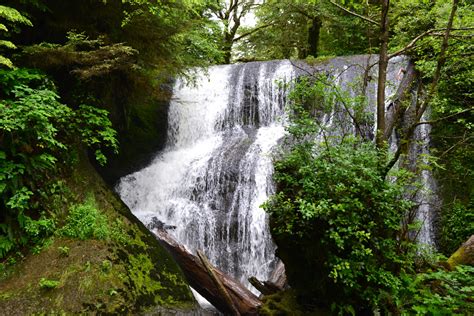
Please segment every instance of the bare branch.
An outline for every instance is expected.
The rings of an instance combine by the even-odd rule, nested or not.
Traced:
[[[426,110],[431,100],[436,92],[438,83],[440,79],[441,74],[441,70],[446,62],[446,51],[447,51],[450,34],[452,27],[455,14],[458,6],[459,0],[453,0],[453,4],[451,10],[442,44],[434,76],[427,96],[421,105],[419,110],[415,115],[415,123],[410,126],[406,131],[404,139],[409,140],[414,133],[417,126],[416,122],[419,122],[423,114]],[[402,145],[399,145],[395,154],[395,155],[386,166],[384,171],[384,175],[387,175],[390,170],[395,164],[399,158],[402,152]]]
[[[474,111],[474,107],[471,108],[467,109],[464,110],[438,119],[429,121],[422,121],[415,124],[417,125],[430,124],[434,124],[448,119],[471,111]]]
[[[411,49],[415,46],[418,41],[427,36],[433,36],[431,35],[439,36],[441,35],[439,32],[445,31],[448,29],[430,29],[421,34],[417,36],[407,45],[403,48],[391,54],[389,54],[389,59],[398,56]],[[458,31],[473,30],[474,28],[474,27],[467,27],[465,28],[451,29],[451,31]],[[442,37],[443,36],[445,36],[445,33],[442,33]]]
[[[342,6],[332,1],[328,1],[332,4],[345,12],[362,19],[368,22],[376,25],[379,26],[379,23],[373,20],[368,17],[361,15],[358,14],[354,12],[349,10]]]
[[[466,138],[464,133],[463,139],[462,139],[458,142],[453,145],[445,151],[440,155],[439,154],[439,158],[441,158],[448,154],[451,151],[457,147],[467,142],[473,138],[473,137],[470,136]]]
[[[268,23],[270,24],[266,24],[253,29],[252,30],[241,35],[233,39],[233,43],[234,42],[241,40],[241,39],[259,31],[271,26],[275,24],[276,23]]]

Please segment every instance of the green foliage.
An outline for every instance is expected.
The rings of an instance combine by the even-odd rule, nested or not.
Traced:
[[[334,136],[339,135],[318,121],[322,114],[334,109],[338,103],[350,104],[364,112],[364,100],[356,101],[342,95],[341,91],[331,89],[322,79],[309,84],[304,80],[296,85],[292,93],[292,123],[288,129],[293,139],[289,151],[276,161],[274,178],[277,184],[277,193],[263,206],[270,215],[272,233],[279,248],[279,255],[287,265],[289,281],[291,285],[305,301],[328,306],[332,303],[339,312],[351,313],[364,306],[385,308],[393,296],[397,295],[402,283],[397,275],[404,270],[410,270],[409,255],[413,246],[402,237],[401,222],[415,204],[405,198],[407,184],[411,181],[412,175],[402,169],[389,175],[393,182],[382,176],[381,167],[386,163],[373,144],[349,135]],[[321,138],[320,133],[333,136]],[[310,277],[306,271],[312,271]]]
[[[89,197],[83,204],[73,205],[70,210],[64,226],[59,231],[60,235],[71,238],[77,238],[82,240],[91,239],[105,239],[109,237],[110,233],[109,227],[107,221],[107,217],[101,213],[97,208],[95,200],[93,197]]]
[[[220,48],[220,33],[216,21],[209,19],[209,8],[215,6],[208,1],[180,1],[158,2],[127,0],[124,4],[124,17],[122,24],[124,32],[121,36],[133,47],[139,51],[141,60],[150,65],[160,65],[160,73],[166,72],[170,74],[186,74],[186,68],[194,66],[207,66],[222,60],[222,52]]]
[[[411,315],[472,315],[474,312],[474,303],[472,299],[474,296],[474,267],[470,266],[459,266],[453,271],[447,271],[440,269],[414,275],[404,275],[404,281],[406,286],[402,297],[403,299],[399,302],[402,314]]]
[[[448,57],[438,85],[436,97],[430,102],[431,108],[432,132],[433,154],[439,158],[439,163],[445,168],[436,170],[436,177],[441,185],[440,192],[443,203],[439,228],[438,241],[444,254],[449,255],[473,232],[472,223],[474,196],[474,148],[472,140],[474,133],[473,127],[474,115],[473,105],[474,63],[472,56],[474,49],[473,35],[474,13],[472,2],[460,0],[453,24],[453,30],[449,39]],[[393,49],[401,49],[413,38],[431,29],[442,30],[446,25],[452,3],[448,1],[418,1],[405,0],[395,2],[393,13],[394,26]],[[435,70],[437,57],[441,46],[440,37],[444,32],[433,32],[431,36],[425,36],[418,41],[414,48],[407,52],[415,62],[425,82],[430,80]]]
[[[41,278],[39,282],[39,284],[40,288],[44,289],[49,290],[57,288],[60,283],[60,281],[53,280],[44,278]]]
[[[359,19],[347,14],[332,5],[328,1],[314,0],[307,1],[303,0],[271,0],[265,2],[256,9],[257,25],[252,28],[244,30],[243,33],[251,33],[248,37],[244,38],[238,48],[243,59],[255,59],[260,60],[297,58],[303,59],[309,56],[315,57],[330,55],[342,55],[357,54],[369,52],[377,45],[377,38],[376,31],[371,29],[372,27]],[[364,15],[373,13],[373,7],[355,2],[346,3],[345,6],[349,9]]]
[[[0,189],[2,214],[0,218],[0,257],[3,257],[17,245],[23,245],[28,242],[39,243],[55,230],[55,222],[52,214],[51,203],[60,192],[57,176],[68,169],[75,161],[75,148],[83,144],[95,150],[98,161],[105,164],[105,158],[100,150],[104,146],[117,150],[115,133],[105,111],[82,105],[75,111],[60,102],[53,85],[49,79],[35,71],[20,69],[10,71],[0,70],[1,91],[0,96]]]
[[[471,204],[466,206],[457,200],[448,210],[449,205],[444,209],[441,215],[440,236],[439,241],[441,250],[448,255],[452,254],[462,244],[471,236],[474,231],[474,200],[471,196]]]
[[[61,256],[66,257],[70,256],[69,255],[70,248],[66,246],[62,246],[58,247],[58,249],[59,253],[60,251]]]
[[[305,145],[299,145],[275,165],[278,193],[265,205],[265,209],[270,213],[272,222],[272,232],[278,240],[298,247],[300,254],[299,260],[311,263],[303,271],[312,271],[320,269],[321,273],[315,273],[314,278],[326,278],[326,283],[323,288],[305,289],[316,296],[338,293],[338,304],[357,307],[360,303],[375,306],[384,300],[384,295],[393,295],[401,285],[396,275],[400,269],[409,268],[405,264],[403,241],[396,239],[401,230],[400,222],[412,206],[411,202],[403,198],[403,182],[392,183],[381,178],[379,168],[380,164],[379,155],[372,144],[362,143],[347,140],[337,146],[333,146],[328,149]],[[306,280],[301,284],[293,284],[298,288],[308,285]],[[313,279],[313,284],[322,281]]]
[[[28,19],[17,10],[11,7],[0,5],[0,34],[5,32],[8,37],[10,30],[10,25],[14,27],[19,24],[27,25],[28,26],[32,26],[32,22]],[[13,68],[13,64],[9,58],[3,54],[4,49],[15,49],[16,47],[11,41],[7,40],[0,40],[0,65],[6,66],[8,68]]]

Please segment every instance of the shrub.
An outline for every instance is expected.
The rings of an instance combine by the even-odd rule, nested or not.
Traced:
[[[461,265],[456,267],[454,271],[446,271],[442,269],[438,269],[415,275],[404,275],[405,288],[399,302],[402,312],[411,315],[474,315],[474,267]]]
[[[300,79],[290,95],[292,103],[290,114],[291,124],[287,129],[290,134],[287,150],[275,163],[275,179],[278,191],[262,206],[270,215],[270,224],[273,237],[278,247],[277,254],[285,263],[290,286],[296,290],[301,302],[326,308],[330,306],[336,311],[344,314],[362,311],[366,308],[396,309],[395,300],[402,284],[398,274],[412,266],[407,262],[413,245],[404,236],[401,223],[415,204],[406,199],[408,184],[412,185],[412,174],[404,170],[393,171],[386,178],[383,171],[387,161],[386,154],[378,151],[372,143],[366,140],[366,127],[370,125],[366,118],[365,99],[351,97],[323,78]],[[330,126],[326,125],[323,115],[338,112],[338,117],[348,117]],[[352,122],[358,126],[356,136],[352,130],[344,127]]]
[[[308,301],[324,304],[333,303],[349,312],[360,306],[377,306],[383,301],[385,305],[388,299],[397,292],[401,284],[397,274],[405,268],[406,255],[407,250],[403,240],[397,238],[401,230],[400,222],[414,204],[403,198],[404,188],[402,179],[408,176],[402,172],[398,174],[399,181],[393,182],[383,179],[380,174],[380,156],[372,144],[346,140],[339,145],[317,149],[307,144],[295,146],[291,152],[275,164],[278,193],[263,206],[271,216],[271,229],[279,249],[279,255],[287,265],[290,284]]]
[[[106,239],[110,234],[106,216],[100,213],[93,197],[89,197],[83,204],[73,205],[70,210],[65,224],[59,231],[60,235],[72,238],[77,238],[82,240],[89,239]]]
[[[0,258],[4,257],[17,246],[29,243],[37,243],[51,234],[54,229],[54,222],[50,202],[58,193],[58,178],[76,162],[75,147],[87,146],[96,152],[96,158],[101,163],[105,163],[105,158],[101,151],[104,146],[117,150],[116,133],[111,127],[106,111],[82,104],[76,111],[60,102],[54,86],[48,78],[39,72],[25,69],[0,70],[0,210]]]

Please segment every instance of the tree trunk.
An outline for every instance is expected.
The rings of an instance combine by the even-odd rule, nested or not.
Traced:
[[[310,55],[316,58],[319,54],[319,47],[320,33],[322,25],[322,21],[320,17],[319,16],[312,18],[312,25],[309,29],[308,34],[308,38],[309,50],[307,55]]]
[[[474,266],[474,235],[472,235],[465,243],[461,245],[455,253],[453,253],[447,261],[448,264],[450,269],[452,270],[458,265],[469,265]]]
[[[388,60],[388,52],[389,30],[389,20],[388,15],[390,4],[390,0],[382,0],[382,11],[380,25],[380,43],[381,41],[379,56],[378,86],[377,87],[377,121],[376,144],[379,149],[384,147],[385,140],[384,136],[385,128],[385,91]]]
[[[174,241],[164,229],[156,229],[155,231],[158,241],[169,251],[181,268],[191,286],[221,312],[226,314],[257,315],[258,308],[262,303],[257,297],[240,283],[216,268],[203,265],[202,261],[197,257],[188,252],[183,246]],[[227,293],[232,302],[229,301],[223,293]],[[220,289],[219,282],[223,286],[225,290]]]
[[[444,36],[434,76],[428,93],[417,112],[415,113],[413,123],[407,128],[402,137],[403,146],[399,146],[393,158],[389,162],[385,168],[384,173],[386,175],[398,160],[402,152],[402,148],[408,146],[418,124],[423,115],[436,93],[438,84],[441,76],[441,71],[446,61],[446,55],[450,35],[459,0],[453,0],[451,11]]]
[[[416,72],[414,63],[411,61],[409,61],[406,69],[400,69],[398,76],[403,76],[399,85],[393,101],[389,106],[389,110],[386,114],[385,124],[384,139],[389,139],[392,133],[395,126],[399,123],[405,112],[410,105],[410,97],[412,89],[413,84],[416,78]]]
[[[226,64],[230,64],[231,59],[231,55],[233,42],[233,37],[230,33],[226,32],[224,35],[223,51],[224,63]]]

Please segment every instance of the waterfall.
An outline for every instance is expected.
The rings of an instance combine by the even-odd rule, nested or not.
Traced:
[[[203,250],[212,262],[224,271],[246,283],[250,275],[266,280],[275,263],[274,250],[265,212],[259,207],[274,190],[272,182],[272,151],[284,134],[284,108],[286,96],[285,88],[279,82],[288,82],[294,75],[294,69],[288,61],[212,67],[199,75],[194,86],[185,85],[179,80],[175,85],[169,111],[168,145],[147,168],[122,178],[117,189],[123,199],[139,219],[146,223],[154,217],[167,224],[177,226],[169,232],[193,253],[198,249]]]
[[[166,148],[158,154],[148,167],[122,178],[117,186],[118,193],[138,218],[146,224],[154,218],[177,228],[169,232],[193,253],[199,249],[204,251],[214,265],[248,285],[247,279],[250,275],[266,281],[275,264],[275,248],[270,236],[266,214],[259,206],[274,192],[272,154],[285,134],[285,106],[287,93],[285,85],[280,84],[305,73],[308,66],[296,66],[288,61],[273,61],[211,67],[199,74],[194,85],[187,85],[179,80],[175,83],[169,111],[168,138]],[[353,84],[361,79],[367,64],[367,55],[344,58],[338,58],[317,66],[315,71],[336,74],[336,83],[352,94],[360,93]],[[400,82],[400,70],[407,65],[407,58],[395,58],[388,64],[387,107]],[[376,80],[371,80],[365,92],[370,106],[367,110],[375,116]],[[420,240],[431,244],[431,218],[425,222]],[[427,169],[420,179],[427,185],[433,186],[431,175]],[[324,117],[328,125],[333,124],[339,114],[334,111]],[[429,131],[424,127],[417,132],[418,137],[429,137]],[[428,218],[431,211],[426,203],[422,203],[426,207],[419,213]],[[375,127],[373,121],[367,133],[374,133]],[[376,78],[376,66],[369,74]],[[416,144],[413,151],[420,151]],[[350,123],[347,128],[354,129]]]

